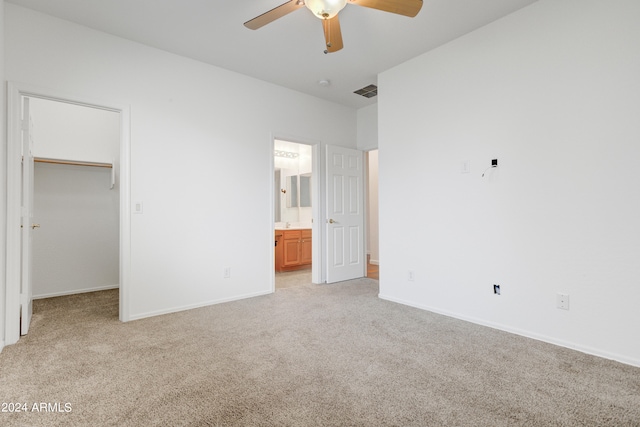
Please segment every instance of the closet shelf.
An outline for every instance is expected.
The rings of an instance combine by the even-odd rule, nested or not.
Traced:
[[[86,161],[82,161],[59,159],[37,157],[34,157],[34,162],[42,163],[59,164],[66,165],[85,166],[94,167],[111,168],[111,184],[110,188],[113,189],[115,185],[115,169],[113,163],[96,162]]]
[[[58,159],[46,158],[34,157],[35,162],[43,163],[62,164],[66,165],[89,166],[96,167],[113,168],[113,164],[111,163],[94,162],[84,161],[79,161]]]

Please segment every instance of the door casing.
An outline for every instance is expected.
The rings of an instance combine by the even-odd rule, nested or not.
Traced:
[[[322,253],[323,248],[322,227],[321,228],[324,205],[323,196],[324,192],[322,180],[322,163],[320,146],[320,142],[280,133],[272,133],[270,140],[270,192],[273,192],[273,182],[275,171],[274,158],[273,154],[276,140],[286,141],[306,145],[312,146],[312,167],[313,171],[312,190],[313,195],[312,202],[312,215],[313,219],[312,230],[312,283],[324,283],[324,267]],[[273,237],[275,218],[275,201],[273,197],[270,197],[268,231],[269,229],[269,241],[273,242]],[[271,290],[275,291],[275,270],[271,267]],[[273,266],[275,262],[275,257],[273,249],[273,244],[269,246],[271,261],[270,265]]]

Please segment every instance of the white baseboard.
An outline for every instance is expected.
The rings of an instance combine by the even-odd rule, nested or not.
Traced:
[[[77,294],[92,292],[105,290],[116,289],[120,287],[117,283],[116,285],[112,285],[97,287],[73,290],[43,294],[33,295],[32,298],[35,299],[41,299],[61,296]]]
[[[4,340],[0,340],[0,354],[5,346],[5,342]]]
[[[369,261],[370,264],[375,265],[379,265],[379,260],[375,260],[371,259]]]
[[[493,322],[486,321],[482,319],[461,315],[461,314],[438,309],[427,305],[420,304],[386,295],[379,294],[378,298],[405,305],[461,320],[503,331],[563,347],[578,351],[595,356],[615,361],[633,366],[640,367],[640,359],[633,358],[599,349],[597,349],[572,342],[561,340],[551,337]]]
[[[258,296],[268,295],[273,293],[273,291],[264,291],[237,296],[229,298],[224,298],[193,304],[171,308],[160,310],[137,314],[131,315],[129,319],[131,321],[165,314],[169,314],[214,305],[227,302],[235,301]]]

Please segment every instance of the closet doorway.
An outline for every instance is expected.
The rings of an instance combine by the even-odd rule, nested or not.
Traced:
[[[34,299],[44,298],[119,288],[119,232],[120,194],[117,176],[120,154],[120,113],[112,111],[35,97],[29,99],[34,135],[34,222],[41,226],[33,232],[32,255],[32,286]]]
[[[88,280],[79,287],[46,291],[40,287],[35,290],[40,297],[86,292],[102,287],[117,287],[118,317],[123,322],[129,321],[128,288],[131,267],[130,252],[130,186],[130,110],[127,105],[91,101],[87,98],[70,97],[54,90],[26,85],[22,83],[8,82],[7,87],[8,138],[7,151],[7,209],[6,222],[7,228],[5,321],[5,345],[15,344],[28,330],[32,312],[33,288],[33,236],[44,229],[46,222],[37,223],[33,208],[34,189],[33,183],[36,177],[34,157],[46,160],[48,165],[81,167],[77,164],[67,164],[51,163],[47,160],[61,161],[69,160],[73,163],[82,163],[83,167],[101,167],[108,163],[112,172],[108,173],[106,188],[115,194],[118,227],[115,233],[118,279],[113,283],[106,284]],[[83,130],[97,128],[97,124],[85,117],[65,115],[57,116],[58,124],[64,126],[76,142],[72,144],[72,139],[60,140],[55,150],[45,142],[39,145],[46,151],[38,151],[38,139],[48,138],[47,121],[52,119],[39,112],[36,105],[35,114],[31,114],[31,104],[33,100],[54,102],[48,106],[76,108],[80,111],[89,112],[97,110],[114,113],[117,118],[117,149],[108,154],[109,158],[98,158],[98,145],[91,145],[88,138],[76,138]],[[70,218],[77,219],[72,225],[77,229],[82,228],[75,209],[68,212]],[[84,231],[100,226],[93,222]],[[55,251],[65,252],[57,242]],[[100,162],[100,166],[84,164]],[[49,252],[46,256],[60,255]]]

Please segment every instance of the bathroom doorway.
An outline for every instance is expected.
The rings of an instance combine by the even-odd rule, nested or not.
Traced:
[[[314,195],[313,146],[294,142],[274,139],[274,178],[273,182],[274,204],[274,230],[275,288],[280,289],[312,283],[313,253],[313,205]]]

